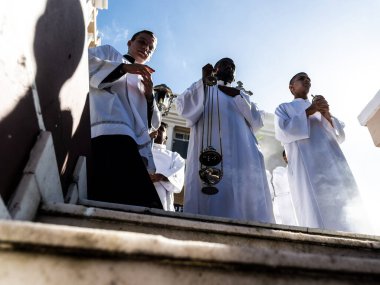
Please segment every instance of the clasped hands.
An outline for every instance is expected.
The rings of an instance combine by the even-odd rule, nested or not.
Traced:
[[[324,117],[329,121],[332,126],[332,120],[331,115],[329,109],[329,105],[325,98],[321,95],[317,95],[313,97],[312,103],[306,110],[306,114],[309,116],[315,113],[316,112],[320,112],[322,115]]]
[[[153,183],[161,181],[168,181],[168,178],[162,174],[158,173],[154,173],[156,174],[150,174],[150,177]]]

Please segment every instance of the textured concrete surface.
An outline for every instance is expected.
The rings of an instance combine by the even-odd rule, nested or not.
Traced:
[[[179,284],[327,284],[380,284],[380,259],[315,254],[308,254],[271,249],[272,248],[254,249],[249,247],[197,241],[184,241],[169,239],[162,236],[109,230],[93,229],[25,222],[13,222],[1,221],[0,226],[0,284]]]
[[[329,231],[299,227],[295,227],[239,221],[220,218],[180,213],[173,213],[152,209],[124,206],[124,211],[117,211],[76,205],[60,204],[50,204],[42,207],[36,217],[36,221],[53,224],[74,225],[79,227],[96,228],[161,235],[171,239],[201,241],[239,246],[244,246],[259,249],[270,248],[274,250],[281,250],[294,251],[300,253],[325,254],[356,257],[380,258],[380,237],[360,234]]]

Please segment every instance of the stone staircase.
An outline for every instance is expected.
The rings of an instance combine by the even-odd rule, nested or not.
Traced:
[[[85,159],[79,159],[74,175],[74,180],[67,197],[62,197],[58,173],[50,163],[55,160],[50,134],[43,133],[38,143],[39,147],[28,164],[22,180],[13,198],[6,204],[0,202],[0,285],[37,284],[71,284],[100,285],[143,284],[281,284],[380,284],[380,237],[367,235],[244,221],[174,212],[88,200],[85,192],[86,186]]]
[[[220,218],[178,213],[168,213],[160,210],[129,206],[119,205],[123,210],[107,209],[61,203],[50,203],[40,207],[33,222],[17,221],[4,221],[0,223],[0,284],[199,284],[376,284],[380,284],[380,237],[295,227],[238,221]]]

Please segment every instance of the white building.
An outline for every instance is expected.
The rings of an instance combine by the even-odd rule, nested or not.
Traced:
[[[361,125],[367,127],[372,137],[374,143],[376,147],[380,147],[380,89],[375,96],[373,98],[367,105],[363,110],[358,117],[358,119]]]

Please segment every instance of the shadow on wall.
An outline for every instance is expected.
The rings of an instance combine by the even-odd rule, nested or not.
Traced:
[[[36,24],[34,42],[33,46],[37,69],[35,79],[44,123],[46,130],[52,132],[58,167],[60,172],[63,189],[68,185],[78,154],[86,154],[89,150],[89,131],[88,104],[84,105],[84,94],[75,94],[75,90],[60,95],[61,87],[74,73],[82,57],[85,41],[85,27],[82,9],[79,0],[48,0],[44,12]],[[0,122],[0,133],[5,134],[6,138],[1,138],[0,145],[0,154],[1,158],[0,167],[0,191],[2,197],[7,201],[19,182],[31,149],[39,133],[39,128],[34,107],[32,93],[30,89],[6,118]],[[70,97],[70,101],[74,104],[78,102],[83,103],[84,112],[74,115],[71,110],[61,110],[61,96]],[[81,121],[73,136],[73,117],[80,117]],[[78,145],[77,141],[83,137],[85,141],[88,134],[87,142]],[[69,158],[64,169],[65,159],[70,154]],[[80,100],[75,100],[81,96]]]

